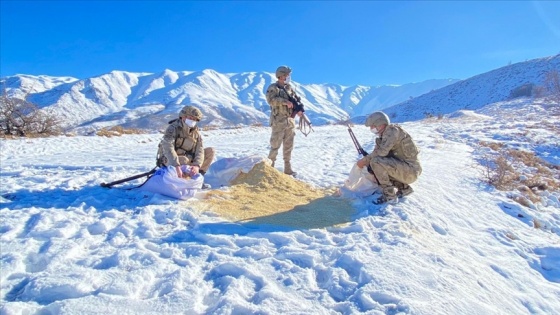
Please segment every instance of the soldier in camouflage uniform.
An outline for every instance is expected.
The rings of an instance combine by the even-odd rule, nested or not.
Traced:
[[[289,83],[291,70],[288,66],[279,66],[276,71],[277,81],[269,86],[266,93],[266,98],[271,108],[270,124],[272,128],[272,132],[270,140],[270,151],[268,157],[272,162],[273,167],[281,144],[283,147],[284,173],[295,177],[296,173],[292,170],[291,163],[291,154],[294,146],[295,128],[295,122],[292,116],[294,106],[289,100],[289,96],[296,97],[295,92]],[[298,115],[302,115],[299,111]]]
[[[175,166],[178,176],[188,175],[193,176],[199,173],[203,175],[206,173],[214,159],[215,151],[213,147],[204,148],[202,137],[196,124],[201,120],[203,116],[201,111],[197,108],[189,105],[184,107],[179,114],[179,118],[171,121],[165,132],[164,136],[159,145],[159,149],[158,156],[160,157],[158,163],[167,166]],[[192,174],[183,174],[179,165],[188,165],[192,166]]]
[[[378,182],[382,190],[382,194],[374,203],[378,204],[386,202],[397,202],[398,198],[412,193],[413,189],[409,185],[417,180],[421,174],[422,170],[418,157],[419,151],[417,147],[409,134],[398,125],[391,124],[388,116],[382,112],[373,112],[366,120],[365,124],[373,133],[377,135],[376,144],[374,151],[357,162],[358,167],[362,168],[369,165]]]

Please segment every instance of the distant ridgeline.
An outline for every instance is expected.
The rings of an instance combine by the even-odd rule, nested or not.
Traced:
[[[560,54],[551,57],[535,59],[502,67],[441,88],[436,91],[422,95],[384,110],[394,122],[417,120],[430,116],[437,116],[454,112],[460,110],[475,110],[492,103],[523,97],[551,97],[555,100],[555,95],[560,95],[560,83],[553,82],[560,82]]]
[[[265,97],[266,88],[277,79],[269,72],[221,73],[208,69],[194,72],[165,70],[160,73],[138,73],[115,71],[99,76],[81,80],[69,77],[19,75],[2,78],[0,83],[9,97],[24,98],[41,108],[46,108],[55,113],[63,122],[63,128],[83,133],[93,132],[102,128],[117,126],[155,131],[163,130],[169,120],[176,118],[179,111],[185,104],[193,104],[199,107],[205,115],[201,125],[213,128],[218,128],[254,125],[268,125],[270,110]],[[360,123],[365,116],[374,111],[385,110],[395,122],[422,119],[429,115],[447,114],[460,109],[475,109],[491,103],[519,96],[533,95],[545,82],[546,75],[555,69],[560,69],[560,55],[509,65],[462,81],[452,79],[430,80],[402,85],[370,86],[345,86],[334,84],[303,84],[293,83],[305,106],[306,112],[314,125],[330,124],[350,120]]]

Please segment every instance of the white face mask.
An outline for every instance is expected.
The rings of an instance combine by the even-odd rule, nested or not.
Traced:
[[[195,127],[197,123],[196,121],[188,119],[185,119],[185,124],[191,128]]]
[[[370,130],[373,134],[378,135],[379,133],[378,129],[375,127],[371,128],[370,129]]]
[[[289,84],[291,81],[291,76],[287,76],[285,82],[285,83]]]

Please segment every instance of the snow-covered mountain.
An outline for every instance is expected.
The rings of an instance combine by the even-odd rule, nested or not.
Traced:
[[[63,118],[66,127],[70,129],[86,130],[117,125],[146,129],[160,129],[179,112],[180,108],[187,104],[194,104],[200,107],[205,116],[203,123],[207,125],[220,126],[248,125],[268,122],[270,110],[265,97],[266,88],[277,79],[269,72],[220,73],[210,69],[196,72],[184,71],[177,72],[166,69],[160,73],[136,73],[121,71],[113,71],[107,74],[82,80],[66,77],[19,75],[3,78],[0,82],[10,96],[27,99],[42,108],[50,108]],[[335,84],[294,84],[306,107],[307,114],[315,125],[323,125],[384,108],[458,81],[451,79],[445,79],[406,84],[401,86],[380,86],[376,87],[360,86],[347,87]]]
[[[390,107],[383,110],[396,122],[400,122],[423,119],[427,116],[437,116],[451,113],[460,110],[477,110],[489,104],[504,101],[523,96],[534,96],[535,89],[544,85],[546,75],[552,71],[560,71],[560,54],[553,56],[531,60],[510,65],[460,81],[437,90],[427,93]]]
[[[210,69],[199,71],[174,71],[167,69],[159,73],[138,73],[115,71],[96,77],[81,80],[69,77],[19,75],[2,78],[0,84],[10,96],[27,99],[42,108],[48,108],[59,114],[68,130],[87,131],[118,125],[149,130],[162,130],[167,121],[173,119],[185,104],[194,104],[200,107],[205,116],[203,125],[222,127],[268,123],[270,110],[265,98],[265,92],[268,86],[276,80],[271,72],[220,73]],[[360,123],[370,112],[383,109],[396,122],[421,119],[429,115],[437,116],[465,109],[475,110],[492,103],[507,100],[543,85],[546,74],[553,70],[560,70],[560,54],[513,64],[460,81],[452,79],[426,81],[402,85],[368,86],[359,85],[350,87],[334,84],[294,84],[306,107],[306,112],[315,126],[351,119]]]

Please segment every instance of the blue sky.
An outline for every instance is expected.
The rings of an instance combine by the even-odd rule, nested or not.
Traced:
[[[1,0],[0,5],[0,73],[2,77],[17,74],[64,76],[84,78],[100,75],[115,70],[156,73],[168,69],[175,71],[196,71],[211,69],[224,73],[258,71],[273,72],[277,66],[285,64],[294,68],[293,80],[302,83],[333,83],[347,85],[371,85],[400,84],[446,78],[465,79],[513,63],[560,53],[560,2],[550,1],[433,1],[429,2],[415,1],[392,2],[374,1],[312,1],[308,2],[282,1],[267,2],[256,1],[11,1]]]

